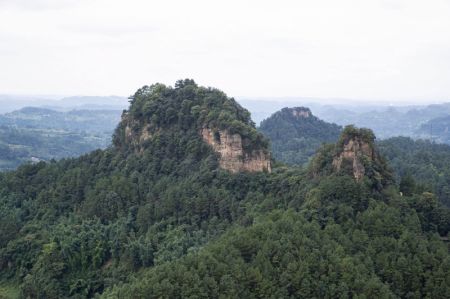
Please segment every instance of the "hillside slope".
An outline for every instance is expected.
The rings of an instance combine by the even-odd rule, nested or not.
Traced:
[[[378,144],[381,152],[386,158],[394,170],[397,180],[401,184],[406,180],[410,181],[410,187],[416,191],[426,191],[435,193],[441,202],[448,207],[450,207],[450,146],[445,144],[438,144],[423,140],[415,140],[405,137],[397,137],[379,141]]]
[[[438,196],[440,202],[450,208],[450,192],[449,188],[450,180],[450,146],[443,144],[438,144],[423,140],[416,140],[406,137],[394,137],[388,139],[376,141],[380,152],[390,165],[395,179],[399,185],[405,180],[414,180],[412,188],[422,191],[433,192]],[[266,119],[264,125],[259,128],[271,141],[274,158],[289,165],[297,166],[299,161],[306,162],[314,156],[324,142],[332,143],[337,141],[340,129],[338,126],[319,120],[311,114],[308,108],[286,108],[273,114],[270,118]],[[293,116],[296,110],[305,112],[303,116]],[[311,115],[311,117],[305,117],[305,115]]]
[[[425,139],[430,139],[434,141],[434,142],[450,144],[450,115],[445,116],[436,118],[430,120],[425,123],[424,122],[416,132],[417,135],[422,137]]]
[[[370,130],[345,130],[338,143],[322,149],[313,169],[272,167],[267,140],[256,130],[248,112],[218,89],[200,87],[192,80],[177,81],[174,87],[156,84],[139,89],[131,99],[131,103],[114,135],[113,147],[73,159],[19,167],[17,171],[0,174],[0,285],[19,285],[21,298],[200,298],[379,297],[396,298],[424,297],[445,298],[450,291],[450,257],[447,245],[439,238],[448,234],[450,222],[449,210],[442,207],[431,192],[401,196],[377,154],[368,155],[364,145],[352,151],[359,170],[364,167],[363,177],[355,177],[352,168],[334,166],[333,160],[345,151],[348,144],[361,140],[373,147]],[[239,156],[220,150],[229,148]]]

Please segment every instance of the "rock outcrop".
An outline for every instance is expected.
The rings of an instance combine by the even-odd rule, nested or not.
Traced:
[[[292,115],[298,118],[302,117],[307,118],[311,116],[312,115],[310,110],[309,108],[301,107],[296,107],[292,108],[286,108],[289,109],[292,111]]]
[[[271,164],[270,155],[265,149],[259,149],[248,151],[244,150],[242,136],[239,134],[232,134],[227,130],[213,130],[209,128],[204,128],[200,131],[204,141],[210,145],[215,152],[219,154],[219,164],[221,168],[228,170],[234,173],[246,171],[247,172],[259,172],[264,171],[271,172]]]
[[[145,86],[137,91],[130,99],[130,108],[123,112],[121,120],[113,136],[113,145],[125,154],[145,155],[159,160],[156,165],[162,160],[170,160],[185,162],[182,167],[189,163],[195,163],[199,166],[199,161],[210,157],[211,152],[203,143],[208,143],[217,154],[218,163],[207,165],[218,166],[233,173],[242,172],[271,172],[271,163],[268,140],[261,133],[257,131],[248,111],[243,108],[232,98],[227,97],[222,91],[211,88],[200,87],[191,79],[177,81],[174,88],[159,84]]]
[[[130,117],[128,113],[124,113],[122,116],[121,126],[122,124],[124,127],[124,134],[125,142],[129,144],[133,148],[136,150],[142,150],[141,145],[146,141],[150,139],[153,135],[149,124],[142,124],[137,120]]]
[[[379,153],[375,144],[375,135],[370,129],[362,128],[358,128],[351,125],[345,127],[336,145],[328,144],[323,145],[311,162],[309,168],[309,172],[313,177],[317,177],[335,175],[347,175],[351,176],[357,181],[361,182],[363,181],[368,184],[375,190],[381,190],[385,187],[394,183],[394,179],[392,173],[385,160]]]
[[[353,136],[343,142],[342,151],[335,156],[332,163],[335,170],[340,172],[344,166],[350,166],[352,170],[353,175],[357,181],[361,180],[364,176],[366,171],[364,161],[373,161],[375,158],[373,147],[370,143],[364,140],[359,136]]]

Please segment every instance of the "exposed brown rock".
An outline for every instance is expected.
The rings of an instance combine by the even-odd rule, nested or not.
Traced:
[[[142,142],[143,142],[149,139],[153,136],[150,132],[150,125],[146,124],[142,129],[141,133],[139,137],[139,141]]]
[[[250,152],[246,152],[243,147],[243,141],[240,134],[232,134],[226,130],[216,131],[209,128],[203,128],[201,132],[204,141],[211,145],[215,152],[216,152],[220,155],[219,162],[221,168],[228,170],[234,173],[245,171],[250,172],[259,172],[264,171],[271,172],[271,162],[269,153],[261,149],[253,150]]]
[[[130,118],[128,114],[125,113],[122,117],[122,123],[125,124],[124,133],[125,131],[125,140],[130,144],[137,149],[140,148],[140,145],[147,140],[149,140],[153,135],[151,131],[151,128],[149,124],[141,125],[141,123],[136,120]]]
[[[292,108],[292,112],[293,116],[298,117],[303,117],[307,118],[311,116],[311,112],[308,108],[296,107],[297,108]]]
[[[361,180],[364,176],[365,172],[365,168],[363,162],[364,157],[373,161],[374,157],[374,151],[370,144],[369,144],[358,137],[354,137],[344,142],[342,152],[335,156],[332,164],[336,171],[340,171],[344,163],[352,165],[353,170],[353,174],[356,180]]]

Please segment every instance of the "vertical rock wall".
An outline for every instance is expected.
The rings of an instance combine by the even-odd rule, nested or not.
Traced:
[[[333,166],[335,170],[340,171],[342,167],[344,162],[348,163],[352,166],[353,170],[353,175],[357,181],[361,180],[364,176],[365,172],[365,168],[362,159],[366,158],[372,160],[374,159],[374,151],[370,145],[359,138],[353,138],[344,143],[343,149],[344,150],[333,159]]]
[[[270,155],[263,150],[253,150],[250,152],[246,152],[243,147],[242,137],[238,134],[232,134],[226,130],[219,131],[215,131],[209,128],[203,128],[201,132],[204,141],[210,145],[220,156],[219,161],[220,167],[235,173],[244,171],[251,172],[271,171],[271,166]]]

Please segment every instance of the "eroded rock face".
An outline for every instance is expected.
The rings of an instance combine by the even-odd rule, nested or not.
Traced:
[[[311,116],[311,112],[308,108],[298,107],[294,107],[296,108],[292,108],[292,112],[293,116],[298,117],[303,117],[307,118]]]
[[[215,131],[209,128],[204,128],[200,131],[204,141],[207,143],[220,155],[219,162],[221,168],[228,170],[234,173],[245,171],[250,172],[259,172],[264,171],[271,172],[270,154],[263,150],[253,150],[250,152],[246,152],[243,147],[243,141],[241,135],[237,134],[232,134],[226,130],[220,131]]]
[[[125,137],[125,141],[137,150],[141,148],[142,143],[152,138],[153,134],[151,131],[151,128],[149,124],[143,125],[136,120],[130,118],[128,114],[124,114],[122,117],[122,122],[125,126],[124,129]]]
[[[366,142],[357,137],[349,140],[344,143],[342,152],[333,158],[333,166],[336,171],[340,171],[344,165],[351,165],[355,179],[359,181],[364,177],[365,172],[365,168],[363,163],[363,159],[367,159],[374,160],[374,151],[372,147]]]

